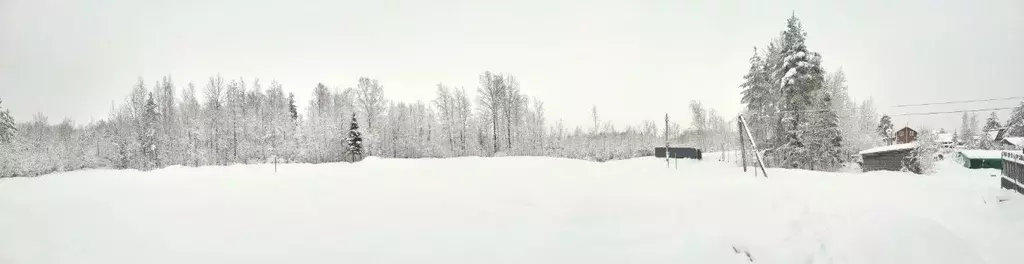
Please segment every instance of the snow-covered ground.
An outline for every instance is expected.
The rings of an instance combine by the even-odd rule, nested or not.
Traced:
[[[1024,263],[1024,196],[1001,190],[994,170],[968,170],[950,163],[938,174],[923,176],[896,172],[832,173],[769,169],[770,178],[755,178],[734,166],[714,161],[680,161],[679,170],[666,168],[664,159],[646,158],[602,163],[550,158],[508,157],[401,160],[370,159],[356,164],[282,164],[275,175],[272,164],[198,168],[176,167],[147,172],[96,170],[0,180],[0,263],[585,263],[901,263]]]

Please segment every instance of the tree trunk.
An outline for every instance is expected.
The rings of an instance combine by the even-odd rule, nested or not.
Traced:
[[[499,148],[499,144],[500,144],[498,140],[497,133],[498,127],[497,112],[492,110],[492,117],[493,133],[492,133],[494,148],[493,152],[498,152]]]

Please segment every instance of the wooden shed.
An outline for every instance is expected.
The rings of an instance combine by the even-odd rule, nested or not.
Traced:
[[[667,152],[665,147],[655,147],[655,157],[660,158],[665,158],[667,154],[669,158],[683,158],[698,159],[702,159],[702,151],[696,148],[682,147],[669,147]]]
[[[917,131],[914,130],[908,127],[904,127],[895,133],[896,137],[896,142],[897,144],[901,144],[908,143],[916,141],[917,135]]]
[[[1024,137],[1005,137],[1000,140],[1000,143],[1007,147],[1016,149],[1021,150],[1019,149],[1024,149]]]
[[[958,152],[958,160],[964,167],[974,169],[989,168],[1002,169],[1002,156],[1001,158],[1002,151],[996,150],[962,150]]]
[[[899,171],[902,169],[904,159],[908,157],[913,149],[918,145],[915,143],[903,143],[905,144],[900,144],[878,147],[861,151],[860,154],[863,161],[861,165],[863,172],[880,170]]]

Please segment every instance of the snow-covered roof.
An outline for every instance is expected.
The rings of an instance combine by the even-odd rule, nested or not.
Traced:
[[[988,140],[992,140],[992,141],[996,140],[1000,130],[991,130],[986,132],[987,136],[988,136]]]
[[[910,143],[896,144],[892,145],[877,147],[861,151],[858,153],[862,155],[867,154],[871,154],[887,152],[895,151],[912,149],[918,146],[915,141]]]
[[[953,142],[953,134],[947,133],[939,133],[935,135],[935,142],[945,143],[949,143]]]
[[[998,150],[961,150],[959,153],[965,157],[971,159],[1001,159],[1001,155],[1002,151]]]
[[[1024,147],[1024,137],[1004,137],[1003,140],[1018,147]]]

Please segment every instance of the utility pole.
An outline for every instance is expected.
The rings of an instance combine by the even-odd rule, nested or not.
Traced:
[[[747,170],[746,157],[746,150],[745,146],[744,137],[743,138],[744,131],[743,122],[737,121],[738,127],[739,142],[741,151],[741,154],[742,164],[744,172],[748,171]]]
[[[666,163],[667,167],[670,166],[669,151],[669,128],[670,130],[669,123],[669,117],[667,113],[665,115],[665,151]]]

